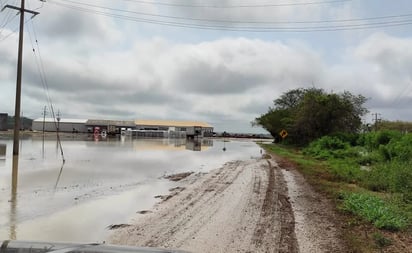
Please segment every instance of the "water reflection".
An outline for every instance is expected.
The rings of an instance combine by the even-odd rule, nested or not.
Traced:
[[[5,163],[6,155],[7,145],[5,144],[0,143],[0,165],[4,165]]]
[[[228,141],[224,139],[223,142],[223,149],[222,147],[223,152],[226,152],[227,148],[226,150],[226,142],[228,142]]]
[[[17,197],[18,177],[18,166],[19,156],[17,155],[13,155],[12,172],[12,178],[11,195],[11,199],[9,200],[10,204],[10,235],[9,235],[11,240],[15,240],[17,239],[16,230],[16,222],[17,224],[16,217]]]
[[[0,159],[5,159],[7,146],[6,144],[1,144],[0,142]]]
[[[63,170],[63,169],[65,162],[63,161],[60,169],[59,172],[56,182],[55,186],[54,187],[55,192],[56,190],[61,177]]]
[[[44,161],[45,157],[45,144],[44,146],[45,142],[45,138],[44,125],[44,120],[43,122],[43,127],[42,142],[42,157]]]
[[[12,180],[11,193],[13,198],[13,196],[15,197],[17,193],[18,177],[18,166],[19,156],[17,155],[13,155],[12,172]]]
[[[32,240],[82,241],[103,240],[107,232],[104,228],[111,224],[127,222],[135,215],[136,211],[150,208],[157,200],[154,196],[167,194],[169,189],[176,186],[175,183],[162,179],[162,175],[191,171],[198,172],[207,172],[211,169],[217,168],[228,161],[260,156],[259,149],[254,143],[205,139],[192,140],[178,139],[137,139],[126,136],[118,139],[108,138],[95,141],[92,135],[88,141],[70,138],[63,140],[66,161],[63,165],[55,139],[43,139],[40,135],[38,139],[27,139],[23,141],[24,148],[19,159],[8,152],[4,155],[5,164],[0,170],[0,238],[11,239]],[[6,140],[7,152],[11,150],[12,141]],[[227,148],[228,152],[222,152],[222,146]]]
[[[194,139],[164,138],[157,138],[145,139],[137,138],[130,136],[122,135],[118,138],[120,138],[120,142],[123,146],[126,145],[132,147],[135,151],[150,150],[182,150],[201,151],[205,151],[213,146],[213,139]],[[98,142],[119,142],[119,139],[113,138],[104,137],[100,135],[89,135],[87,140],[93,140],[95,143],[88,142],[87,146],[94,146]]]
[[[182,150],[201,151],[205,151],[212,147],[213,147],[213,140],[209,139],[151,139],[144,141],[133,141],[133,146],[134,150],[140,151],[145,150]]]
[[[17,240],[17,234],[16,230],[17,222],[16,215],[17,217],[16,211],[17,213],[17,192],[12,192],[11,198],[9,202],[10,202],[10,209],[9,220],[10,228],[9,239],[12,240]]]

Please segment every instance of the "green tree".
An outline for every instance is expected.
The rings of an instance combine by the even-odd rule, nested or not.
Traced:
[[[358,131],[362,125],[361,118],[367,111],[363,106],[367,99],[360,95],[355,96],[349,92],[344,92],[340,94],[333,93],[329,94],[321,89],[313,88],[307,89],[298,89],[290,90],[274,101],[274,108],[269,108],[268,112],[255,119],[254,124],[261,126],[271,133],[277,139],[279,133],[283,128],[289,132],[288,138],[292,143],[299,144],[306,144],[313,140],[323,136],[339,132],[348,133],[354,133]]]

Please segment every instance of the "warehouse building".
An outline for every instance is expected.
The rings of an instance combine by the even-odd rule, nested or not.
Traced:
[[[108,134],[120,134],[122,130],[131,130],[135,129],[136,125],[135,127],[134,121],[110,120],[105,120],[89,119],[91,120],[87,120],[86,124],[87,132],[90,133],[98,133],[105,132]]]
[[[57,128],[61,132],[76,132],[83,133],[87,132],[86,124],[87,120],[88,119],[67,119],[63,118],[58,121],[53,118],[39,118],[32,121],[32,130],[35,131],[43,131],[43,129],[47,132],[56,132]]]
[[[7,113],[0,113],[0,131],[7,131],[8,115]]]
[[[193,137],[211,137],[213,134],[213,127],[207,123],[203,122],[189,121],[180,121],[158,120],[135,120],[136,130],[155,131],[161,131],[168,132],[168,136],[171,137],[174,135],[178,135],[184,133],[186,137],[192,138]]]
[[[209,137],[213,136],[213,127],[207,123],[203,122],[189,121],[150,120],[140,120],[130,121],[114,120],[86,119],[61,119],[57,121],[52,118],[38,118],[33,121],[32,126],[32,131],[45,131],[49,132],[54,131],[58,128],[60,132],[69,132],[90,133],[99,134],[103,133],[112,134],[130,134],[136,137],[169,138],[182,138]]]

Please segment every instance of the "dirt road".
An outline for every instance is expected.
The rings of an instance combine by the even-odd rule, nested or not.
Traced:
[[[133,222],[131,226],[116,229],[110,239],[111,243],[116,244],[144,246],[185,250],[193,252],[346,252],[345,248],[336,229],[335,218],[329,202],[318,196],[297,172],[289,168],[280,168],[274,159],[256,159],[248,161],[237,161],[228,163],[221,168],[206,174],[194,174],[181,181],[181,187],[172,190],[171,195],[149,212],[141,212]]]

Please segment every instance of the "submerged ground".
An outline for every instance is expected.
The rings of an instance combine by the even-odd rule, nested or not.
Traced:
[[[181,249],[193,252],[347,252],[348,249],[341,238],[338,221],[332,207],[331,203],[318,194],[308,185],[300,174],[291,167],[284,166],[280,168],[275,159],[268,158],[258,158],[247,161],[237,161],[229,162],[222,167],[206,174],[198,173],[190,176],[181,182],[178,188],[172,189],[171,196],[150,210],[143,210],[128,224],[124,224],[119,228],[114,230],[110,239],[110,243],[155,247]]]
[[[109,234],[108,226],[128,221],[135,215],[137,210],[148,209],[161,200],[154,196],[168,194],[168,189],[176,187],[178,183],[162,178],[166,175],[190,171],[205,173],[229,161],[249,159],[260,155],[260,148],[252,141],[229,141],[205,139],[197,143],[188,142],[184,139],[166,139],[100,138],[96,139],[92,136],[67,134],[61,139],[66,162],[63,166],[59,147],[54,135],[46,135],[44,142],[41,135],[23,136],[20,145],[20,153],[18,171],[18,188],[15,194],[11,194],[12,170],[12,139],[8,136],[0,136],[0,145],[6,148],[6,156],[0,156],[0,239],[6,239],[75,242],[104,242]]]

